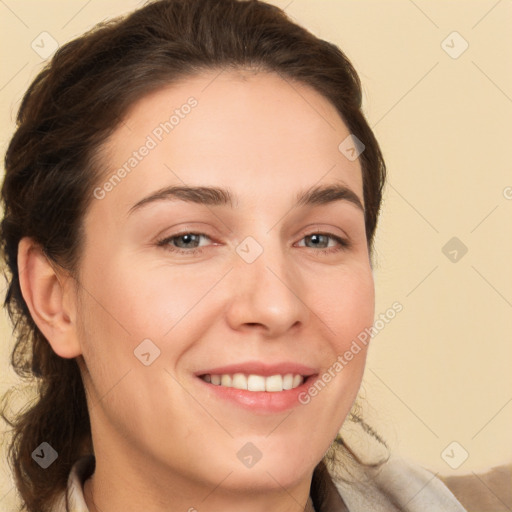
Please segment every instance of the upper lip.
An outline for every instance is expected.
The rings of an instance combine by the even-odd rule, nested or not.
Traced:
[[[290,362],[283,362],[272,364],[256,361],[248,361],[250,362],[237,363],[225,366],[206,369],[196,372],[195,375],[199,376],[207,374],[214,375],[232,374],[239,373],[249,375],[251,374],[265,376],[293,374],[307,377],[318,373],[315,369],[298,363]]]

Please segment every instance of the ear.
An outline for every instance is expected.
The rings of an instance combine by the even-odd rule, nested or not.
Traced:
[[[39,329],[48,341],[56,354],[64,358],[71,358],[79,356],[82,352],[77,334],[76,323],[76,300],[72,277],[57,265],[52,264],[40,246],[29,237],[25,237],[20,240],[18,247],[18,265],[20,286],[22,294],[32,317]]]

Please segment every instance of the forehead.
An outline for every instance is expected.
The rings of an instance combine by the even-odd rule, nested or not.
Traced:
[[[341,182],[355,192],[363,203],[361,167],[358,160],[348,160],[337,147],[350,133],[334,106],[324,97],[308,86],[297,83],[273,73],[259,72],[209,71],[151,93],[134,104],[103,148],[104,169],[99,185],[106,183],[119,169],[124,168],[121,179],[110,190],[107,199],[126,211],[143,196],[159,188],[173,184],[202,185],[224,184],[246,203],[256,207],[256,201],[274,203],[276,195],[293,198],[294,191],[315,185]]]

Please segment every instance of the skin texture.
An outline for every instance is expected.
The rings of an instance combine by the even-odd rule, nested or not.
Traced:
[[[90,511],[230,511],[301,511],[306,503],[314,467],[321,460],[354,403],[362,379],[367,351],[364,347],[311,402],[277,413],[254,412],[217,397],[193,374],[199,370],[247,361],[292,362],[310,366],[319,374],[329,368],[359,334],[374,321],[374,289],[362,210],[346,199],[322,206],[294,207],[296,193],[310,186],[344,184],[363,201],[360,161],[349,161],[337,148],[350,133],[332,105],[314,90],[270,73],[219,71],[204,73],[148,95],[133,106],[101,152],[104,169],[100,186],[139,149],[156,127],[192,96],[198,103],[103,199],[93,199],[84,220],[85,237],[77,282],[50,264],[29,238],[21,241],[19,255],[23,293],[35,320],[59,356],[78,357],[87,391],[97,468],[84,490]],[[233,208],[172,200],[155,201],[128,213],[133,204],[165,186],[180,185],[226,186],[236,198]],[[147,367],[133,355],[143,339],[151,339],[161,354]],[[264,251],[249,265],[234,249],[250,235]],[[251,469],[242,464],[236,453],[250,441],[263,456]],[[347,249],[334,239],[323,237],[318,248],[307,235],[326,232],[349,240]],[[158,240],[184,232],[207,234],[191,242],[178,237],[159,247]],[[187,254],[172,252],[170,248],[182,248]],[[340,249],[323,255],[322,248]],[[200,244],[201,253],[191,253]]]

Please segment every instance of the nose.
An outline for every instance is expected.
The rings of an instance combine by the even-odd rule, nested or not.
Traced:
[[[242,257],[235,255],[235,267],[231,273],[231,286],[230,301],[227,313],[227,321],[231,328],[238,331],[244,331],[259,330],[265,338],[274,338],[284,334],[293,329],[297,329],[306,323],[311,313],[307,303],[306,287],[303,282],[298,268],[293,266],[282,247],[277,243],[270,247],[268,243],[263,247],[263,251],[253,262],[249,263]]]

